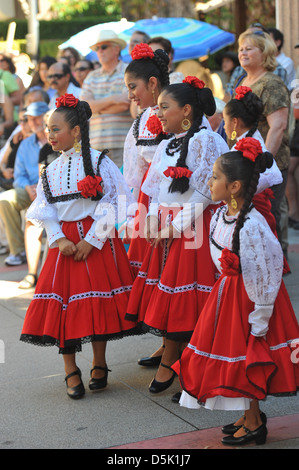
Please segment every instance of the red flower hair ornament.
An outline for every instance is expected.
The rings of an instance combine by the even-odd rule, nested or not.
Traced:
[[[139,43],[141,44],[137,44],[133,49],[131,53],[131,56],[133,60],[137,60],[149,58],[152,59],[154,56],[154,52],[150,46],[148,44],[144,43]]]
[[[235,150],[242,152],[244,157],[254,162],[255,162],[256,159],[258,155],[263,153],[262,147],[260,143],[257,139],[250,137],[246,137],[240,140],[239,140],[235,146]]]
[[[192,171],[187,168],[181,167],[169,167],[162,173],[167,177],[169,177],[177,179],[177,178],[185,177],[190,178],[192,174]]]
[[[158,135],[162,133],[165,134],[163,131],[163,128],[160,120],[157,115],[153,115],[149,117],[146,123],[146,125],[150,133],[154,135]]]
[[[62,107],[73,107],[75,108],[78,104],[79,101],[74,95],[65,93],[66,94],[56,99],[56,106],[57,108]]]
[[[236,94],[235,99],[240,100],[244,97],[247,93],[252,92],[252,89],[248,87],[244,86],[240,86],[236,88]]]
[[[193,87],[201,89],[205,87],[205,83],[201,80],[194,76],[187,76],[183,81],[183,83],[186,83],[192,86]]]
[[[230,251],[229,249],[225,248],[222,252],[221,256],[219,259],[221,266],[221,271],[223,275],[228,276],[234,276],[239,274],[240,272],[240,261],[238,256]]]
[[[81,193],[84,198],[92,197],[97,195],[97,191],[102,193],[102,185],[101,187],[102,178],[98,176],[92,176],[88,175],[82,180],[77,183],[77,187],[78,189]]]

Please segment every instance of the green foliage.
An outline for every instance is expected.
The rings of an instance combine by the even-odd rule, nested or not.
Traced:
[[[59,19],[65,19],[69,20],[73,18],[81,17],[81,18],[85,16],[90,17],[94,16],[115,15],[121,15],[121,10],[118,1],[112,0],[83,1],[71,0],[65,0],[61,1],[57,0],[51,0],[51,10],[57,15]]]

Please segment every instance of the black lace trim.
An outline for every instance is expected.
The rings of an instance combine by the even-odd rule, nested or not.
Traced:
[[[63,202],[71,200],[79,199],[83,199],[83,197],[81,193],[80,192],[76,193],[66,194],[57,196],[53,196],[51,191],[47,177],[46,168],[44,168],[41,173],[41,177],[43,189],[46,199],[49,204],[53,204],[59,202]],[[99,177],[100,175],[99,167],[101,162],[108,152],[106,149],[100,154],[97,165],[97,171],[96,173]],[[69,160],[68,173],[68,179],[67,183],[69,186],[70,163],[71,160]]]
[[[168,332],[165,330],[161,330],[157,328],[152,327],[143,322],[138,323],[138,328],[140,328],[146,335],[146,333],[150,333],[156,336],[160,337],[164,337],[167,339],[175,341],[185,342],[189,342],[193,333],[193,331],[173,332]]]
[[[154,139],[146,140],[148,139],[139,139],[139,130],[140,120],[145,111],[145,110],[137,116],[134,122],[133,127],[133,135],[136,141],[136,146],[155,146],[159,144],[162,140],[169,139],[172,137],[172,134],[167,134],[161,133],[157,135]]]
[[[65,345],[62,349],[60,346],[60,341],[56,338],[46,335],[42,336],[26,334],[21,334],[20,341],[31,344],[39,346],[46,347],[55,346],[59,348],[59,354],[71,354],[83,351],[82,350],[82,345],[88,343],[92,342],[107,341],[111,341],[120,339],[124,338],[128,336],[134,336],[144,334],[138,327],[135,326],[129,330],[119,332],[110,334],[100,335],[90,335],[82,338],[78,338],[65,341]]]

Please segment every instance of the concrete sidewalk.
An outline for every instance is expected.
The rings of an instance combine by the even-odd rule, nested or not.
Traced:
[[[4,363],[0,363],[0,449],[108,449],[114,453],[126,449],[226,449],[221,444],[221,426],[237,419],[241,413],[210,411],[203,409],[196,411],[183,408],[171,401],[172,395],[180,389],[177,378],[169,389],[158,395],[149,394],[148,387],[156,369],[141,368],[136,362],[139,357],[150,354],[160,345],[160,340],[151,334],[110,342],[107,348],[107,362],[110,369],[108,388],[99,393],[92,394],[88,388],[89,372],[91,368],[92,354],[91,345],[85,345],[77,358],[86,388],[86,395],[82,400],[73,401],[66,396],[64,378],[63,361],[56,348],[42,348],[20,343],[19,338],[25,314],[33,294],[33,290],[22,292],[16,286],[26,273],[26,264],[20,268],[7,268],[3,263],[5,256],[0,256],[0,347],[4,346]],[[268,418],[268,443],[258,448],[269,449],[299,448],[299,396],[288,398],[269,398],[260,406]],[[289,230],[289,263],[293,272],[284,278],[298,319],[299,315],[299,232]],[[256,445],[249,445],[246,449],[255,449]]]

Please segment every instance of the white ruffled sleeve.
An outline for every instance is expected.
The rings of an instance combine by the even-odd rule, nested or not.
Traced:
[[[136,140],[133,134],[134,123],[130,129],[127,135],[124,146],[123,163],[123,172],[124,178],[127,184],[131,188],[138,189],[139,191],[142,181],[143,177],[147,170],[149,165],[146,160],[139,155],[138,148],[136,145]]]
[[[163,140],[158,146],[155,152],[149,171],[145,180],[141,188],[142,192],[143,192],[149,196],[154,199],[158,199],[160,189],[160,185],[162,180],[162,175],[158,172],[157,168],[159,167],[161,160],[162,155],[168,143],[168,140]]]
[[[283,268],[283,253],[279,242],[268,226],[264,218],[253,209],[240,232],[240,260],[244,284],[248,296],[255,305],[253,312],[250,313],[248,321],[251,325],[251,333],[255,336],[263,336],[267,333],[269,321],[272,315],[275,301],[281,284]]]
[[[115,225],[120,224],[126,220],[128,212],[132,206],[136,209],[136,202],[122,174],[116,165],[106,156],[102,161],[100,165],[100,174],[103,180],[103,189],[104,195],[97,205],[94,215],[95,223],[95,233],[100,238],[106,237],[115,226]]]
[[[41,177],[37,186],[37,194],[36,198],[30,206],[27,211],[26,215],[26,219],[34,224],[35,226],[46,229],[48,240],[49,245],[51,248],[57,246],[56,240],[65,236],[62,231],[60,222],[59,221],[57,213],[57,209],[54,204],[49,204],[47,201],[43,190]]]

